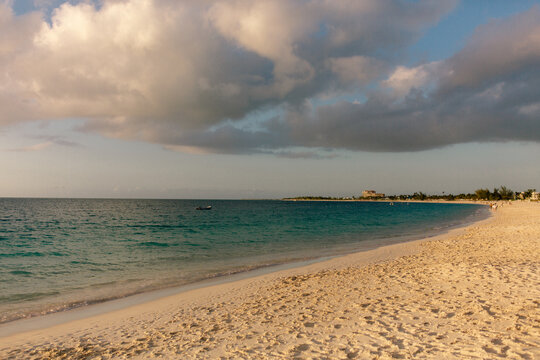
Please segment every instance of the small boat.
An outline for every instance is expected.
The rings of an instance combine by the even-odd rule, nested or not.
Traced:
[[[200,206],[195,208],[197,209],[195,210],[211,210],[212,208],[212,206],[208,206],[204,207]]]
[[[394,202],[390,202],[389,205],[392,206],[394,205]]]

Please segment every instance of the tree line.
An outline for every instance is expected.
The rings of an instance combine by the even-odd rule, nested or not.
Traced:
[[[516,192],[505,186],[501,185],[499,188],[495,188],[491,191],[487,188],[482,188],[478,189],[473,193],[450,194],[434,195],[429,195],[422,192],[416,192],[412,194],[393,195],[387,196],[383,198],[365,197],[360,196],[342,197],[314,196],[303,196],[290,198],[286,198],[283,200],[375,200],[379,199],[392,200],[444,200],[448,201],[459,200],[481,200],[494,201],[505,200],[526,199],[530,198],[537,189],[531,189],[521,192]]]
[[[455,195],[454,194],[428,195],[422,192],[416,192],[411,195],[398,195],[388,196],[388,199],[393,200],[445,200],[449,201],[456,200],[481,200],[494,201],[505,200],[526,199],[531,198],[532,194],[537,190],[532,188],[522,192],[516,192],[505,186],[499,186],[501,187],[495,188],[491,191],[487,188],[482,188],[478,189],[473,193],[463,193]]]

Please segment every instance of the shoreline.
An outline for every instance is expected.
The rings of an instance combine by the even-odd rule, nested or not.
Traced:
[[[289,272],[297,272],[312,271],[319,268],[334,267],[344,258],[353,257],[362,258],[362,263],[369,264],[380,261],[392,260],[410,251],[409,247],[413,247],[427,241],[435,241],[465,230],[468,227],[487,222],[494,218],[492,213],[489,217],[469,223],[464,223],[448,229],[439,234],[419,238],[415,238],[395,243],[380,246],[367,250],[361,250],[350,253],[267,266],[228,275],[218,276],[193,283],[135,294],[124,297],[62,311],[27,318],[19,319],[0,324],[0,347],[4,338],[20,335],[24,333],[38,331],[97,316],[101,316],[111,312],[122,311],[137,306],[142,306],[168,298],[175,297],[194,291],[214,290],[212,288],[251,280],[256,281],[260,278],[287,276]]]
[[[193,282],[133,293],[127,295],[84,304],[79,304],[59,310],[11,320],[0,323],[0,339],[7,336],[11,336],[22,332],[38,330],[85,318],[102,314],[161,299],[169,296],[182,294],[191,290],[229,283],[244,279],[259,277],[285,270],[298,269],[313,264],[341,258],[350,255],[370,252],[379,248],[419,241],[426,241],[443,236],[455,230],[459,230],[480,222],[488,220],[494,215],[486,209],[464,219],[459,223],[421,234],[366,240],[361,241],[355,244],[349,244],[329,255],[311,257],[284,262],[265,264],[245,270],[240,270],[225,274],[219,274]],[[486,204],[472,203],[481,206]]]
[[[487,218],[473,219],[472,222],[468,221],[445,229],[442,232],[420,237],[415,236],[405,240],[379,246],[365,250],[360,250],[349,253],[340,254],[260,267],[252,270],[244,271],[228,275],[217,276],[193,283],[135,294],[119,298],[56,312],[28,318],[19,319],[0,324],[0,347],[4,338],[16,336],[29,332],[41,331],[52,327],[61,326],[69,323],[107,314],[111,312],[120,311],[147,304],[167,298],[177,296],[194,291],[217,287],[258,278],[281,276],[281,272],[301,272],[311,266],[321,267],[332,266],[341,259],[353,256],[364,258],[365,264],[380,260],[380,253],[392,254],[391,256],[403,256],[401,245],[413,246],[426,241],[435,240],[449,236],[453,233],[462,231],[468,227],[488,221],[494,216],[489,212]],[[391,241],[394,239],[385,239]]]
[[[398,199],[394,200],[386,199],[307,199],[283,198],[278,201],[293,202],[365,202],[388,203],[433,203],[456,204],[486,205],[488,205],[491,203],[500,203],[513,202],[517,203],[521,202],[525,202],[528,200],[492,200],[494,201],[486,200],[446,200],[442,199],[438,200],[435,199],[431,200],[404,200]]]
[[[538,204],[517,204],[503,207],[489,218],[435,237],[391,245],[364,252],[351,254],[301,267],[192,290],[134,306],[40,330],[0,338],[0,354],[7,358],[60,357],[62,353],[74,359],[92,354],[106,358],[123,356],[158,357],[224,357],[317,357],[360,358],[379,356],[383,358],[492,357],[496,354],[507,354],[511,357],[532,358],[539,353],[539,332],[535,322],[540,320],[538,308],[538,253],[540,228]]]

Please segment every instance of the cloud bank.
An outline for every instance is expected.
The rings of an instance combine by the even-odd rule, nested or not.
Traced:
[[[399,63],[399,56],[429,27],[454,8],[456,1],[354,0],[191,1],[147,0],[108,0],[95,5],[91,2],[65,3],[53,9],[48,20],[39,12],[16,16],[6,1],[0,4],[0,125],[43,119],[83,118],[86,122],[82,129],[111,137],[153,142],[178,151],[229,153],[274,152],[277,156],[310,157],[314,149],[340,149],[374,151],[414,151],[473,141],[540,141],[540,8],[534,7],[522,14],[489,23],[478,28],[463,49],[449,59],[408,68]],[[270,118],[261,118],[266,111],[278,108],[282,111]]]

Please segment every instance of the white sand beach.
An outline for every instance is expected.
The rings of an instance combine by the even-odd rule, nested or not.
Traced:
[[[140,358],[263,359],[267,358],[366,359],[540,359],[540,203],[519,202],[500,207],[490,219],[434,238],[393,245],[309,265],[227,283],[196,289],[102,314],[0,338],[0,359],[79,359]]]

